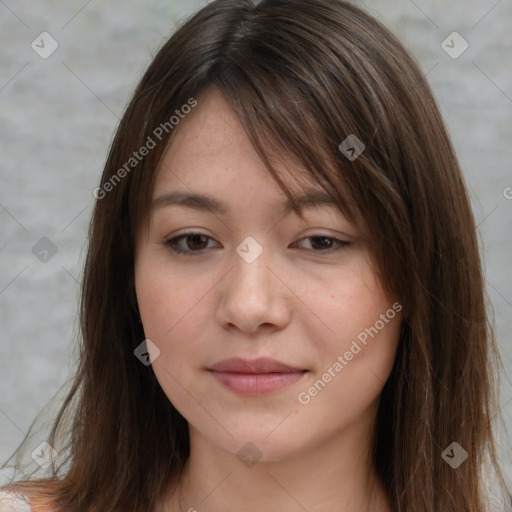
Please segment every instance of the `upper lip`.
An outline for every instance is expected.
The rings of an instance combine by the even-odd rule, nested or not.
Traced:
[[[303,369],[291,366],[277,360],[269,358],[260,358],[249,360],[236,357],[220,361],[207,369],[222,372],[242,373],[251,374],[274,373],[286,373],[306,371]]]

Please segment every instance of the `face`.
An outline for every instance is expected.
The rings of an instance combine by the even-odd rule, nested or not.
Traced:
[[[140,230],[136,244],[135,273],[136,294],[146,338],[158,349],[150,349],[153,370],[164,392],[188,422],[191,432],[224,451],[235,454],[250,441],[266,460],[284,459],[373,423],[380,392],[392,368],[399,336],[401,305],[384,292],[372,267],[369,251],[358,228],[347,221],[335,205],[321,204],[304,209],[304,221],[286,206],[286,198],[252,147],[236,117],[220,93],[213,89],[199,97],[198,105],[181,124],[159,166],[153,194],[154,205],[149,222]],[[189,199],[183,202],[169,196],[176,194],[210,196],[212,203]],[[293,172],[297,165],[284,159],[279,171]],[[301,189],[300,193],[323,190],[312,182]],[[229,358],[242,358],[243,362],[222,364]],[[259,358],[270,358],[274,362],[254,361]],[[218,203],[219,209],[207,208]]]

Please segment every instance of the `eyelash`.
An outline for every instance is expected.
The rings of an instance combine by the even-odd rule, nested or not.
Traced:
[[[178,242],[192,236],[200,236],[210,240],[213,238],[198,232],[187,232],[175,237],[167,240],[162,243],[167,246],[173,253],[188,256],[194,256],[204,254],[205,249],[198,250],[196,251],[184,250],[177,247]],[[325,239],[335,243],[339,247],[335,248],[329,248],[325,250],[313,251],[313,252],[328,253],[339,252],[345,247],[349,246],[351,243],[346,241],[340,240],[336,238],[322,235],[316,235],[312,236],[309,236],[299,240],[299,241],[310,239]]]

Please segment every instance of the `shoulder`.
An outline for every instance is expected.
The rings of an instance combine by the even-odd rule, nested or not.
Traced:
[[[31,512],[31,508],[27,497],[21,494],[5,491],[0,490],[0,512]]]

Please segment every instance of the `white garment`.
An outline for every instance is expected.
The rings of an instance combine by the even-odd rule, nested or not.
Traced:
[[[29,504],[28,499],[22,495],[0,490],[0,512],[31,512],[31,508]]]

